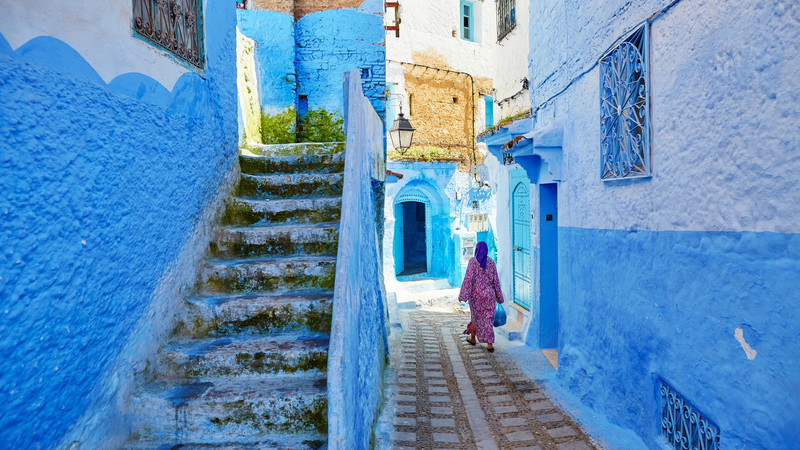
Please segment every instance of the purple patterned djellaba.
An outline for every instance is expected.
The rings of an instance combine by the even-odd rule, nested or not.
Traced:
[[[504,302],[494,261],[490,258],[485,257],[485,268],[481,266],[477,258],[473,257],[469,261],[464,280],[462,284],[459,296],[460,301],[469,303],[471,314],[471,319],[478,341],[484,343],[493,343],[495,338],[493,330],[493,324],[495,304]]]

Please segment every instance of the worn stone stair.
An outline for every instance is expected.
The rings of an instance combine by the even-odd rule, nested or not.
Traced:
[[[234,198],[229,202],[219,231],[202,266],[195,295],[187,299],[185,319],[176,329],[171,341],[162,348],[149,375],[153,380],[133,395],[131,410],[132,436],[125,449],[174,449],[325,448],[327,436],[327,408],[326,375],[342,188],[343,144],[291,144],[258,147],[240,152],[242,176]]]

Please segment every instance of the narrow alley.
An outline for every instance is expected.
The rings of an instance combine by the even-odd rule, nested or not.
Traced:
[[[380,420],[379,447],[387,449],[540,449],[579,450],[600,448],[571,417],[554,404],[541,388],[523,371],[506,351],[513,344],[496,332],[495,353],[488,352],[485,344],[470,345],[462,332],[469,321],[469,311],[457,301],[457,289],[430,290],[411,294],[403,292],[407,285],[419,285],[418,281],[396,283],[401,307],[390,307],[392,334],[390,338],[391,368],[386,378],[387,402]]]

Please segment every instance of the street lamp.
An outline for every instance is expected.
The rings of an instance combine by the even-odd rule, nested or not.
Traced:
[[[402,105],[398,116],[394,121],[392,126],[389,130],[389,134],[394,148],[397,149],[402,156],[411,145],[413,136],[415,130],[412,126],[409,120],[405,118],[402,112]]]

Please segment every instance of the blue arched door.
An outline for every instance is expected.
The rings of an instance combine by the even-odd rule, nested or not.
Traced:
[[[532,294],[531,283],[531,254],[530,231],[530,200],[528,183],[523,181],[516,184],[512,194],[512,238],[514,279],[513,280],[513,302],[530,311]]]

